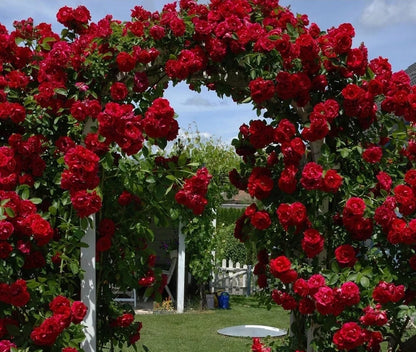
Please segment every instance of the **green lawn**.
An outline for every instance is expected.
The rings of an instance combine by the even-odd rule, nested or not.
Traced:
[[[226,310],[220,309],[201,311],[188,311],[183,314],[158,314],[142,315],[138,317],[143,324],[139,346],[145,345],[152,352],[240,352],[249,351],[252,343],[250,338],[227,337],[217,333],[218,329],[236,325],[248,324],[273,326],[279,328],[287,329],[289,325],[289,315],[275,305],[270,311],[263,307],[258,307],[256,299],[237,296],[232,296],[230,300],[230,309]],[[134,351],[134,348],[125,348],[122,352]]]

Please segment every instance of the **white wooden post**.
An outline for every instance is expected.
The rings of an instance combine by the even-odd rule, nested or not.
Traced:
[[[182,231],[182,225],[180,222],[179,227],[178,256],[177,279],[177,313],[183,313],[184,311],[185,284],[185,237]]]
[[[88,310],[85,319],[85,325],[84,332],[86,337],[81,346],[85,352],[96,352],[96,268],[95,264],[96,248],[95,217],[93,214],[89,219],[94,227],[89,226],[83,239],[83,240],[89,247],[81,247],[81,256],[80,260],[81,264],[81,268],[84,272],[84,277],[81,283],[81,301],[87,306]]]

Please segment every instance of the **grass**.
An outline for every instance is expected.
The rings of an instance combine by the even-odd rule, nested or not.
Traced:
[[[252,340],[248,338],[228,337],[218,334],[217,330],[225,327],[248,324],[273,326],[278,328],[287,329],[289,325],[289,315],[279,307],[274,306],[270,311],[263,307],[259,307],[254,297],[230,296],[230,310],[219,309],[202,311],[196,310],[190,310],[182,314],[164,314],[142,315],[138,317],[143,324],[139,346],[145,345],[150,352],[214,352],[235,352],[250,351]],[[135,349],[125,347],[122,352],[133,351]]]

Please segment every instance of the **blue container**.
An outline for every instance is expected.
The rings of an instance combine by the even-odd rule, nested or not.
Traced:
[[[219,301],[219,308],[224,309],[229,309],[229,294],[227,292],[223,292],[220,294]]]

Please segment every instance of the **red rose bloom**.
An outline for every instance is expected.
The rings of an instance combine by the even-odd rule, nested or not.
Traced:
[[[9,303],[15,306],[21,307],[25,305],[29,302],[30,298],[30,294],[27,290],[26,281],[21,279],[19,279],[9,286]]]
[[[116,318],[111,324],[111,326],[118,327],[127,327],[131,325],[134,320],[134,316],[132,314],[128,313],[124,313],[124,314]]]
[[[369,163],[379,163],[382,157],[382,151],[381,147],[375,146],[367,148],[363,153],[362,156],[364,160],[365,161]]]
[[[340,266],[345,267],[353,267],[357,260],[356,253],[355,249],[350,245],[349,244],[345,244],[340,246],[335,249],[335,255],[336,259]]]
[[[260,199],[266,199],[272,190],[274,184],[271,175],[270,170],[260,167],[254,167],[252,172],[248,179],[248,191],[251,196]]]
[[[370,306],[365,307],[363,310],[364,315],[360,317],[360,321],[363,325],[372,326],[384,326],[388,321],[387,312],[380,309],[381,307],[382,306],[378,305],[374,308]]]
[[[291,194],[295,192],[297,183],[296,177],[297,169],[294,165],[289,165],[289,166],[285,168],[282,172],[278,181],[278,186],[281,191],[287,193],[287,194]]]
[[[312,296],[315,301],[317,311],[321,314],[326,315],[333,314],[335,305],[336,303],[336,299],[335,294],[333,289],[327,286],[323,286],[318,289],[318,291]]]
[[[278,257],[270,260],[269,264],[270,268],[270,271],[274,277],[278,278],[281,274],[291,269],[291,263],[289,259],[285,256],[280,256]]]
[[[319,254],[322,250],[324,245],[324,238],[317,230],[313,229],[306,229],[308,230],[304,231],[304,236],[301,243],[303,249],[308,258],[312,258]]]
[[[364,329],[360,327],[357,323],[353,322],[347,322],[342,325],[341,329],[336,331],[333,337],[333,341],[336,346],[339,350],[352,350],[362,345],[366,340],[366,334]]]
[[[71,314],[72,320],[72,322],[75,324],[79,324],[84,318],[87,312],[87,307],[83,302],[79,301],[74,301],[71,306],[71,310],[72,316]]]
[[[271,220],[269,214],[265,211],[257,211],[251,218],[251,222],[254,227],[260,230],[263,230],[268,228],[271,224]]]
[[[95,191],[91,192],[91,193],[85,190],[81,190],[71,194],[71,201],[74,208],[77,212],[79,217],[83,218],[95,213],[99,211],[102,205],[101,199]]]
[[[343,180],[341,176],[338,174],[336,170],[331,169],[326,172],[324,177],[323,179],[322,190],[326,192],[335,193],[337,192],[341,185]]]
[[[322,175],[323,171],[322,167],[318,164],[314,162],[309,162],[304,166],[301,177],[300,181],[303,187],[307,190],[312,190],[319,189],[321,188],[322,180]]]
[[[0,223],[0,240],[7,240],[12,235],[14,231],[14,227],[12,223],[8,221],[4,220],[1,220]]]
[[[260,77],[249,82],[249,87],[252,99],[256,104],[260,104],[270,99],[274,96],[274,82],[270,80],[266,80]]]
[[[122,100],[126,98],[128,94],[128,90],[125,84],[121,82],[114,82],[111,87],[110,90],[111,98],[114,100]]]
[[[133,70],[135,66],[136,62],[135,58],[131,55],[125,52],[121,52],[117,55],[116,60],[119,71],[124,72],[129,72]]]
[[[378,181],[378,187],[388,192],[390,191],[392,184],[392,180],[390,176],[386,173],[382,171],[380,171],[377,175],[376,177]],[[406,177],[405,180],[406,182]]]

